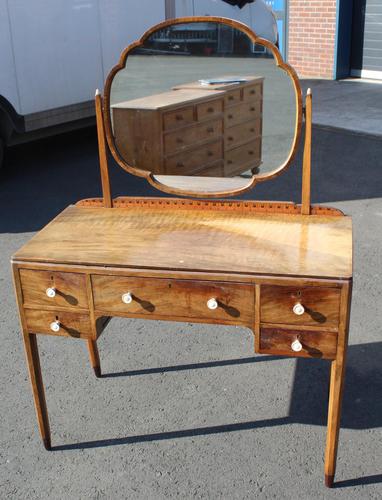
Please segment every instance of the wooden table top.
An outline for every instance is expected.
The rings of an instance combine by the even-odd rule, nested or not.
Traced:
[[[197,271],[332,278],[350,278],[352,274],[352,226],[350,216],[312,216],[216,211],[212,210],[186,209],[167,210],[163,208],[113,208],[69,206],[16,253],[12,259],[19,261],[39,262],[60,264],[108,266],[186,271]]]

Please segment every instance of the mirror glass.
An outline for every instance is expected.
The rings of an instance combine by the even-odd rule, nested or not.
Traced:
[[[276,65],[272,53],[262,45],[254,44],[246,34],[230,26],[214,22],[192,22],[184,24],[172,25],[154,32],[143,44],[129,52],[125,67],[116,73],[111,85],[110,96],[110,122],[115,146],[121,159],[130,166],[161,176],[198,176],[200,185],[208,188],[207,177],[222,178],[216,182],[223,190],[225,178],[234,179],[232,186],[240,186],[254,175],[266,174],[280,167],[288,158],[294,139],[296,116],[296,97],[292,80],[288,74]],[[173,179],[175,184],[187,190],[187,180]]]

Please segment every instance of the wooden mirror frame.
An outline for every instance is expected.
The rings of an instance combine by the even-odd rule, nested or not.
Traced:
[[[257,36],[249,27],[242,23],[231,19],[212,16],[194,16],[167,20],[152,27],[144,33],[140,39],[132,43],[123,50],[117,65],[113,67],[107,77],[105,84],[103,102],[101,97],[98,113],[102,112],[103,119],[102,134],[105,133],[108,146],[117,164],[133,175],[145,178],[155,188],[166,193],[199,198],[213,198],[233,196],[252,189],[257,183],[269,180],[279,175],[289,167],[296,154],[299,144],[301,134],[303,110],[302,101],[302,92],[298,77],[294,69],[284,61],[279,51],[275,45],[267,40]],[[184,189],[171,186],[161,182],[161,178],[178,177],[158,175],[132,166],[125,162],[116,148],[112,131],[110,109],[110,98],[112,82],[117,73],[125,68],[129,53],[134,49],[143,45],[146,40],[156,31],[174,25],[200,22],[210,22],[228,25],[246,34],[252,42],[263,46],[270,50],[274,57],[276,66],[285,71],[291,79],[295,93],[296,113],[294,137],[287,159],[278,167],[266,174],[254,174],[246,185],[228,190],[219,191]],[[190,184],[192,189],[192,176],[184,176]],[[97,118],[98,134],[100,140],[100,124]],[[206,181],[215,177],[203,177]],[[229,177],[223,179],[229,182]],[[232,177],[232,181],[238,181]]]

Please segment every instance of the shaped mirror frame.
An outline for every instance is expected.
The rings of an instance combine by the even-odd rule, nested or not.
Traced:
[[[301,134],[303,109],[301,88],[297,74],[291,66],[284,62],[280,53],[276,46],[267,40],[259,37],[247,25],[231,19],[211,16],[187,17],[167,20],[152,27],[143,34],[141,38],[128,46],[121,54],[118,64],[112,68],[105,82],[103,105],[103,118],[107,142],[114,159],[124,170],[136,176],[143,177],[153,186],[157,189],[170,194],[200,198],[213,198],[233,196],[252,189],[257,183],[269,180],[279,175],[289,167],[295,156],[297,151]],[[290,77],[295,93],[295,104],[296,114],[294,135],[291,147],[287,158],[280,166],[269,172],[252,175],[250,179],[222,178],[205,177],[201,178],[189,176],[170,176],[154,174],[149,171],[140,169],[130,165],[122,158],[116,146],[112,131],[111,114],[110,106],[111,102],[111,89],[114,78],[119,71],[124,69],[130,52],[143,45],[148,38],[156,31],[175,25],[189,23],[201,23],[206,23],[210,22],[224,24],[240,31],[247,35],[252,42],[265,47],[272,53],[276,65]]]

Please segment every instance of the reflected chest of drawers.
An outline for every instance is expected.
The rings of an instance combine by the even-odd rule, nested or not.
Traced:
[[[41,435],[47,449],[51,447],[49,424],[36,339],[38,333],[87,340],[91,362],[97,376],[102,375],[96,342],[112,316],[122,317],[238,325],[249,328],[253,332],[255,351],[259,353],[332,360],[332,367],[326,454],[326,475],[329,482],[333,476],[339,429],[339,414],[349,319],[352,268],[351,219],[332,209],[312,207],[312,216],[298,215],[299,207],[290,203],[225,202],[170,199],[116,198],[111,209],[102,207],[102,199],[84,200],[77,205],[69,207],[13,256],[13,270],[24,341]]]
[[[112,108],[112,123],[116,144],[120,153],[130,165],[137,167],[143,166],[155,174],[174,175],[189,175],[219,177],[229,177],[251,171],[255,171],[261,162],[262,112],[263,78],[257,77],[246,77],[246,82],[204,86],[197,82],[182,85],[163,93],[114,104]]]

